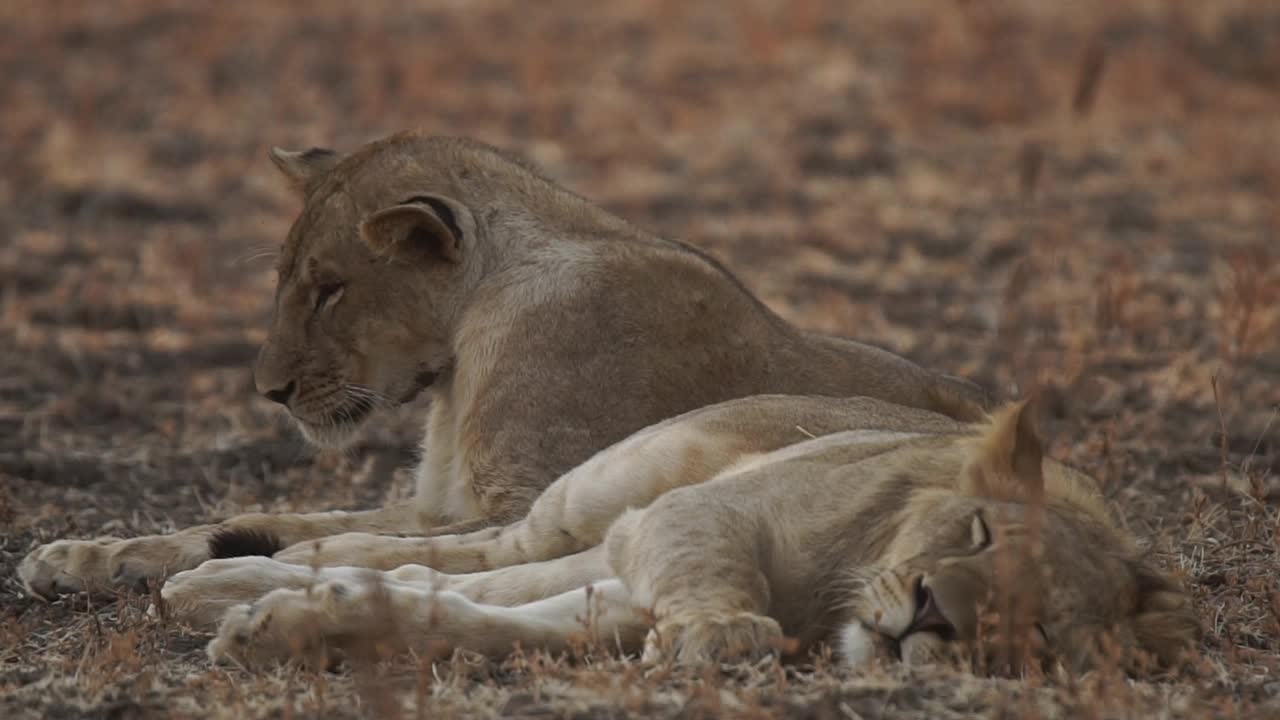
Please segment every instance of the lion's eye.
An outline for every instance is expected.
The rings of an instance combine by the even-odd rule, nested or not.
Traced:
[[[318,285],[314,307],[314,311],[318,312],[323,309],[336,303],[343,293],[344,287],[342,283],[332,282]]]
[[[985,549],[990,546],[992,539],[991,532],[981,513],[975,513],[971,521],[970,531],[971,531],[971,549],[976,552]]]
[[[1046,627],[1042,622],[1035,622],[1034,627],[1038,633],[1040,639],[1047,647],[1050,643],[1050,637]]]

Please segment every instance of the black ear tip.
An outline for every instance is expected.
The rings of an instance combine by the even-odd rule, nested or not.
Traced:
[[[458,223],[456,215],[451,207],[440,198],[428,196],[415,196],[406,201],[405,204],[414,203],[420,203],[429,206],[457,239],[462,237],[462,230]]]
[[[212,559],[252,556],[271,556],[285,547],[277,535],[268,531],[233,527],[215,531],[209,540],[209,552]]]

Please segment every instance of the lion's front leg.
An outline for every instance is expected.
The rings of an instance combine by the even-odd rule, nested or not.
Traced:
[[[625,650],[635,648],[647,627],[643,614],[631,604],[629,593],[619,580],[612,580],[513,608],[478,604],[457,593],[400,583],[372,570],[364,580],[329,580],[304,589],[274,591],[254,604],[230,608],[208,650],[211,660],[257,666],[293,661],[324,666],[341,657],[382,657],[411,649],[427,653],[463,648],[496,656],[504,655],[516,646],[560,651],[576,640],[619,642]]]
[[[637,601],[651,604],[657,622],[645,643],[645,661],[665,659],[682,664],[696,664],[762,656],[770,653],[787,654],[793,650],[779,623],[767,614],[771,604],[771,583],[760,567],[762,531],[752,517],[722,505],[707,504],[696,495],[676,490],[645,510],[627,514],[611,529],[606,545],[610,564],[634,591]]]
[[[302,514],[248,514],[235,517],[215,525],[203,525],[168,535],[146,536],[128,539],[61,540],[38,547],[26,556],[17,569],[19,578],[30,594],[48,598],[61,594],[86,592],[107,596],[121,589],[145,590],[149,584],[161,582],[172,574],[195,568],[210,558],[252,555],[270,555],[286,545],[354,530],[374,532],[396,532],[417,530],[412,507],[407,501],[371,511],[355,512],[325,512]]]

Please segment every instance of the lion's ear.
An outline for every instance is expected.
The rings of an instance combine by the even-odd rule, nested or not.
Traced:
[[[462,260],[463,224],[467,215],[465,209],[459,204],[441,196],[415,196],[404,203],[377,211],[364,220],[360,227],[361,237],[375,254],[414,264],[442,260],[456,263]]]
[[[1000,410],[992,417],[988,429],[975,442],[961,479],[962,490],[972,495],[1000,499],[1016,499],[1029,500],[1041,497],[1044,491],[1043,462],[1043,444],[1035,425],[1036,412],[1031,401],[1022,401]]]
[[[342,159],[336,152],[327,149],[315,148],[303,151],[290,151],[275,147],[270,150],[269,155],[273,163],[288,179],[295,188],[304,189],[317,177],[335,166]]]

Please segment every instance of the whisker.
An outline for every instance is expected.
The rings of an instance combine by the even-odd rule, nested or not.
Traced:
[[[387,396],[372,389],[366,386],[353,383],[348,383],[343,386],[353,393],[374,399],[383,400],[389,402],[390,400]]]
[[[235,258],[232,262],[233,266],[241,266],[246,265],[252,262],[266,258],[274,259],[278,256],[280,252],[279,248],[271,246],[260,246],[249,249],[244,255]]]
[[[392,408],[398,406],[393,400],[385,395],[365,386],[352,383],[342,385],[344,389],[353,399],[368,403],[367,408],[371,409],[376,408]]]
[[[864,589],[881,573],[881,568],[873,566],[855,568],[839,572],[830,583],[819,591],[824,604],[841,613],[855,613],[864,602]]]

